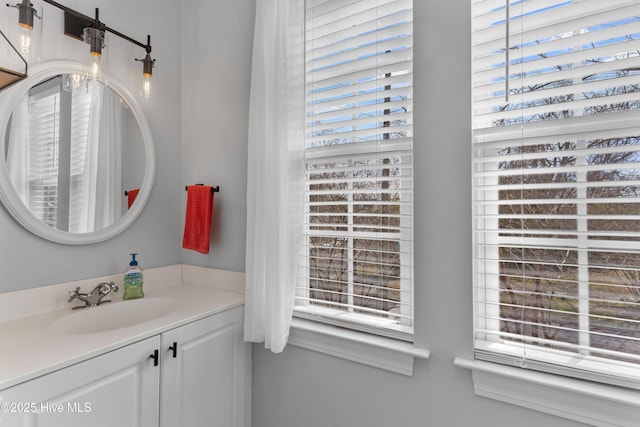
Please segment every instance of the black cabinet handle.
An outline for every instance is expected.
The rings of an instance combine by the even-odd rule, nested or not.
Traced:
[[[175,358],[177,357],[177,352],[178,346],[177,342],[173,342],[173,344],[169,347],[169,351],[172,351],[172,355],[174,359]]]
[[[154,366],[158,366],[159,360],[159,351],[156,349],[153,354],[152,353],[149,357],[154,360]]]

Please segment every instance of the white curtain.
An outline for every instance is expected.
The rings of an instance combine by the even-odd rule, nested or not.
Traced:
[[[253,53],[249,129],[246,270],[245,341],[264,342],[265,347],[277,353],[283,350],[287,342],[293,307],[297,264],[296,250],[301,234],[304,181],[303,151],[304,145],[304,0],[257,0]]]
[[[27,95],[19,102],[12,115],[10,125],[10,135],[8,143],[7,162],[10,178],[15,189],[23,203],[28,206],[29,200],[29,119],[28,103],[29,99]]]
[[[87,196],[82,200],[87,214],[82,216],[81,220],[86,222],[81,231],[89,232],[102,229],[112,224],[119,218],[121,210],[121,198],[119,193],[121,189],[121,171],[120,167],[121,145],[121,120],[117,96],[110,90],[105,90],[104,86],[97,82],[89,81],[89,93],[91,94],[90,113],[88,124],[88,135],[83,178],[83,193]]]
[[[102,229],[116,222],[121,217],[123,196],[122,189],[122,173],[121,169],[122,159],[122,117],[123,109],[121,105],[119,96],[111,90],[103,90],[98,153],[99,160],[97,169],[95,211],[95,222],[96,230]]]
[[[89,118],[87,124],[87,138],[82,177],[81,191],[83,196],[80,200],[82,207],[82,213],[79,219],[81,225],[78,231],[83,232],[91,232],[95,230],[95,216],[96,199],[98,196],[96,189],[96,185],[98,165],[98,149],[102,107],[103,86],[94,81],[90,80],[87,84],[90,97],[89,110]]]

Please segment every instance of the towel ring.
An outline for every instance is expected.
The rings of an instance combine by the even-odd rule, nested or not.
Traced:
[[[219,186],[216,186],[211,188],[211,192],[214,193],[219,192]],[[185,191],[187,191],[189,186],[185,186]],[[205,184],[195,184],[194,185],[202,186]]]

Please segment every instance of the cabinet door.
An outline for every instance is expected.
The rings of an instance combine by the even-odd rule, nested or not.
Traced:
[[[162,334],[162,348],[163,356],[161,386],[161,427],[244,427],[245,351],[242,335],[242,308],[238,307]],[[174,345],[178,345],[174,353]]]
[[[149,356],[160,346],[160,337],[153,337],[32,380],[0,392],[0,399],[2,406],[0,413],[0,426],[23,427],[115,427],[157,427],[159,410],[159,368]]]

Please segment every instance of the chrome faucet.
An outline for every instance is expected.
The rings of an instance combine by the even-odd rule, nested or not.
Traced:
[[[75,309],[90,307],[94,307],[107,302],[112,302],[109,300],[103,300],[104,297],[110,293],[118,291],[118,286],[112,281],[108,283],[104,282],[99,284],[89,293],[80,293],[80,287],[77,287],[74,291],[69,291],[69,303],[76,299],[83,301],[86,305],[73,307]]]

